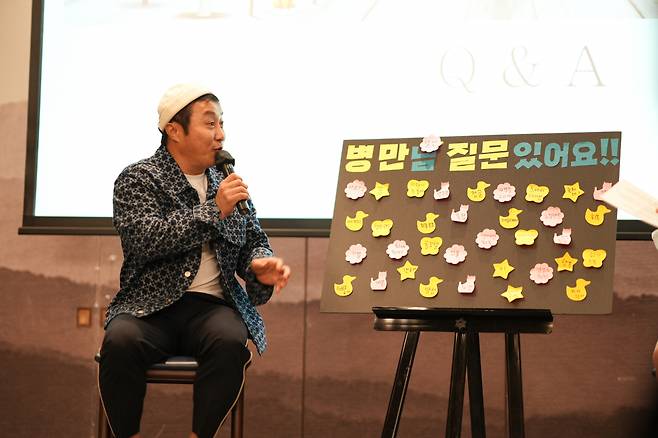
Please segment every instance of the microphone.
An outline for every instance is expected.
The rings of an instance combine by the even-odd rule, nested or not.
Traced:
[[[226,177],[234,172],[234,168],[235,160],[228,151],[222,149],[217,152],[215,159],[215,165],[216,169],[220,172]],[[245,215],[249,214],[251,210],[245,200],[240,200],[236,205],[240,214]]]

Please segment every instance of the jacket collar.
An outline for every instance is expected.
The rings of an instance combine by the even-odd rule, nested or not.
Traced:
[[[153,156],[153,163],[160,171],[162,176],[162,180],[166,182],[163,188],[167,193],[173,196],[177,196],[183,192],[192,188],[178,164],[165,146],[161,145]],[[223,178],[215,168],[211,167],[205,171],[208,181],[207,199],[214,198],[217,192],[218,186]]]

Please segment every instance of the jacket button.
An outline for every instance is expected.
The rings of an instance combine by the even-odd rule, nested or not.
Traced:
[[[184,274],[185,277],[187,278],[191,276],[191,272],[190,271],[186,271]]]
[[[144,314],[144,310],[140,309],[138,311],[137,309],[137,314],[140,315]]]

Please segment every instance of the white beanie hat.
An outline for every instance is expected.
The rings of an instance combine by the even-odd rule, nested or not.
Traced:
[[[189,83],[177,84],[169,88],[163,95],[159,103],[158,108],[159,120],[158,127],[161,132],[164,132],[165,127],[178,112],[191,102],[203,95],[212,93],[209,88],[199,84]]]

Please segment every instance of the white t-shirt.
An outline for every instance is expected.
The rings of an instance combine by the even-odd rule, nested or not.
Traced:
[[[223,298],[223,294],[221,286],[219,282],[219,267],[215,252],[210,247],[209,243],[205,242],[202,246],[201,260],[198,272],[187,291],[206,293]],[[184,174],[188,181],[195,189],[199,196],[200,203],[205,202],[208,182],[205,174],[195,175],[190,175]]]

